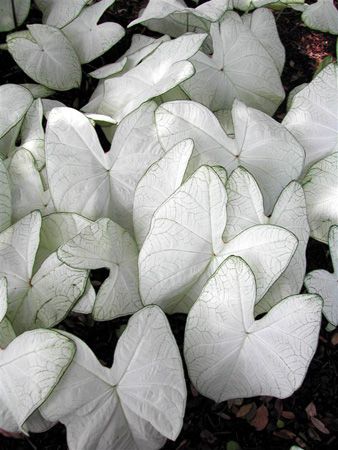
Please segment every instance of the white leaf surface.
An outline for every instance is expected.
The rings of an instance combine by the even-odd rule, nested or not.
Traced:
[[[110,151],[104,154],[94,128],[86,117],[78,111],[67,108],[58,108],[51,111],[48,122],[46,136],[46,163],[51,194],[57,211],[76,212],[92,220],[102,217],[109,217],[129,231],[133,230],[132,217],[134,191],[139,180],[150,165],[165,153],[158,141],[154,120],[154,111],[157,106],[153,103],[146,103],[123,120],[116,130]],[[129,171],[132,164],[133,171]]]
[[[73,363],[46,403],[41,407],[42,415],[50,420],[59,420],[67,426],[67,439],[70,450],[104,450],[108,448],[138,450],[154,450],[162,447],[166,437],[175,440],[182,426],[186,397],[186,390],[180,354],[166,318],[159,308],[153,306],[142,309],[131,318],[117,345],[114,356],[114,363],[111,369],[102,366],[88,347],[79,339],[68,334],[76,343],[77,351]],[[83,394],[78,396],[79,385]]]
[[[17,221],[34,210],[40,210],[41,214],[44,215],[53,212],[54,208],[50,201],[50,195],[49,191],[45,191],[40,174],[33,158],[31,152],[22,147],[18,149],[11,158],[8,167],[8,172],[10,184],[12,203],[12,215],[13,221]]]
[[[34,0],[34,1],[43,14],[43,23],[47,23],[49,25],[61,28],[73,20],[78,16],[82,9],[90,0]]]
[[[150,21],[152,25],[161,19],[165,23],[164,19],[171,15],[171,20],[172,20],[182,26],[186,23],[186,29],[182,32],[187,31],[188,25],[201,28],[208,32],[208,23],[204,23],[204,21],[211,22],[215,22],[219,20],[227,9],[228,9],[232,6],[230,0],[212,0],[194,8],[187,7],[183,0],[150,0],[146,7],[142,12],[140,16],[129,24],[128,27],[141,23],[147,26],[147,22]]]
[[[0,386],[0,415],[1,427],[9,432],[26,432],[24,423],[33,412],[47,399],[69,365],[75,353],[74,343],[69,339],[54,331],[40,330],[34,330],[18,336],[5,350],[0,352],[0,373],[2,382]]]
[[[317,161],[332,153],[338,142],[338,73],[337,64],[332,63],[323,69],[307,86],[294,96],[290,109],[284,119],[283,124],[295,137],[305,149],[306,155],[305,166],[307,167]]]
[[[188,317],[185,336],[184,352],[190,378],[197,390],[204,395],[218,402],[230,399],[269,395],[280,398],[288,397],[301,385],[310,362],[316,350],[321,318],[321,299],[315,295],[302,295],[289,297],[274,307],[268,314],[258,321],[254,320],[255,293],[256,289],[254,276],[248,265],[239,257],[229,257],[206,285],[200,297],[191,310]]]
[[[45,163],[45,137],[44,130],[42,125],[43,115],[43,108],[42,104],[41,99],[35,99],[31,106],[27,112],[22,124],[20,136],[21,138],[21,142],[20,146],[23,147],[30,152],[33,156],[35,160],[38,170],[40,170],[44,167]]]
[[[141,250],[139,258],[140,282],[140,293],[144,304],[159,304],[166,312],[187,312],[199,295],[206,281],[229,255],[235,254],[243,257],[253,269],[257,278],[260,299],[288,264],[297,244],[296,238],[289,232],[279,227],[269,226],[256,226],[245,231],[229,242],[225,243],[222,238],[226,223],[226,204],[227,198],[225,188],[221,180],[211,168],[202,166],[166,201],[157,209],[153,217],[150,230]]]
[[[85,6],[80,13],[75,19],[62,29],[63,32],[69,40],[74,48],[80,60],[81,64],[87,63],[100,56],[119,41],[125,34],[123,27],[118,24],[111,22],[107,22],[97,25],[97,23],[104,12],[108,8],[116,1],[114,0],[102,0],[89,6]]]
[[[18,136],[23,119],[33,101],[33,98],[30,92],[25,88],[21,86],[12,84],[6,84],[1,86],[0,87],[0,155],[7,156],[11,149],[15,147],[15,142]]]
[[[39,247],[35,258],[34,273],[40,267],[43,261],[60,247],[75,236],[80,233],[81,230],[92,223],[91,221],[77,214],[69,213],[52,213],[42,218]]]
[[[210,167],[202,166],[166,201],[156,210],[151,223],[151,228],[141,250],[139,258],[140,282],[140,293],[144,304],[160,303],[165,312],[178,302],[175,297],[182,295],[201,275],[206,269],[214,252],[218,253],[224,244],[221,239],[226,221],[226,193],[225,188],[218,176]]]
[[[191,173],[203,164],[224,166],[229,172],[238,166],[236,160],[237,150],[235,141],[227,136],[214,115],[204,106],[192,101],[174,101],[162,104],[157,108],[155,116],[157,132],[161,143],[163,147],[167,151],[184,139],[191,138],[194,142],[194,149],[190,160],[188,172]]]
[[[81,80],[81,66],[78,58],[71,44],[62,32],[56,28],[48,25],[34,24],[26,26],[29,31],[24,31],[11,34],[7,36],[7,42],[9,51],[16,62],[23,71],[36,82],[46,86],[51,89],[63,91],[79,87]]]
[[[0,277],[5,276],[8,284],[8,312],[9,318],[11,313],[15,308],[17,303],[25,294],[29,286],[29,283],[32,276],[34,261],[39,242],[39,236],[41,224],[41,214],[35,211],[30,214],[6,229],[0,235]]]
[[[58,249],[58,257],[69,266],[79,269],[91,269],[106,268],[110,270],[109,276],[103,283],[98,291],[92,313],[95,320],[110,320],[116,317],[131,314],[139,310],[142,306],[138,290],[138,269],[137,265],[138,253],[136,243],[124,229],[109,219],[99,219],[97,222],[81,230],[79,234]]]
[[[56,253],[52,253],[43,263],[39,269],[30,280],[28,288],[25,294],[16,305],[15,311],[12,309],[8,314],[14,329],[18,334],[30,329],[41,328],[50,328],[61,322],[72,309],[76,302],[82,295],[85,291],[88,275],[87,271],[74,269],[64,264],[57,258]]]
[[[252,31],[242,22],[241,18],[237,13],[227,11],[220,23],[212,24],[210,29],[214,50],[212,58],[200,51],[190,59],[196,70],[195,75],[183,83],[182,87],[192,100],[198,101],[213,111],[231,108],[235,98],[239,99],[247,105],[261,110],[272,116],[284,98],[284,91],[276,65],[270,55]]]
[[[138,247],[141,248],[145,238],[150,228],[150,224],[155,211],[181,184],[188,165],[188,162],[193,150],[193,140],[184,140],[176,145],[170,150],[158,161],[152,165],[138,183],[135,192],[133,212],[134,230]]]
[[[334,272],[332,273],[325,270],[316,270],[307,274],[304,281],[305,286],[308,292],[317,294],[321,296],[323,300],[323,313],[329,323],[335,326],[338,326],[338,225],[333,225],[329,231],[329,245],[331,258]]]
[[[39,236],[41,225],[41,216],[39,212],[35,211],[8,228],[0,234],[0,276],[5,276],[8,283],[8,310],[7,314],[16,333],[20,333],[26,330],[41,327],[52,327],[64,318],[83,293],[88,277],[88,272],[83,270],[77,270],[65,265],[58,260],[55,253],[51,254],[43,263],[37,272],[33,273],[33,268],[35,257],[39,242]]]
[[[32,83],[22,83],[21,86],[24,87],[29,90],[32,95],[34,99],[43,98],[47,97],[55,93],[53,92],[56,92],[40,84]]]
[[[238,168],[230,176],[226,186],[228,198],[227,209],[227,225],[223,237],[226,242],[238,235],[242,231],[258,224],[268,224],[280,226],[294,233],[298,240],[298,246],[287,268],[268,291],[256,306],[256,315],[265,312],[285,297],[299,293],[302,287],[306,266],[305,251],[309,236],[309,230],[304,193],[302,187],[295,181],[291,182],[282,192],[275,205],[271,216],[267,217],[264,213],[262,194],[254,178],[244,168]]]
[[[92,313],[96,298],[96,294],[94,289],[88,277],[88,279],[86,285],[85,290],[83,294],[74,306],[73,305],[72,311],[76,313],[85,314],[90,314]]]
[[[263,46],[267,51],[273,60],[280,74],[282,73],[285,62],[285,50],[283,45],[280,40],[274,16],[272,11],[266,8],[260,8],[255,10],[252,14],[246,14],[241,16],[243,23],[247,25]]]
[[[106,78],[113,76],[117,74],[120,75],[136,66],[149,55],[163,42],[169,41],[170,37],[166,35],[160,37],[156,39],[142,34],[133,34],[131,40],[131,44],[128,50],[118,59],[114,63],[108,64],[89,73],[89,75],[100,80]]]
[[[31,4],[31,0],[2,0],[0,6],[0,32],[6,32],[16,28],[18,26],[22,25],[28,15],[30,8]]]
[[[316,4],[306,5],[306,9],[302,14],[302,19],[305,24],[310,28],[324,32],[327,32],[333,34],[338,35],[338,11],[333,1],[334,0],[317,0]]]
[[[96,112],[109,115],[118,122],[128,114],[139,107],[143,103],[168,91],[193,75],[194,69],[191,63],[187,60],[196,53],[206,38],[206,34],[198,34],[186,34],[176,39],[163,43],[138,65],[120,76],[113,77],[104,81],[104,94],[103,99],[95,111],[90,108],[90,104],[81,109],[86,112]]]
[[[4,164],[0,158],[0,233],[8,227],[10,226],[11,222],[12,209],[11,204],[11,193],[10,189],[9,176],[6,168]]]
[[[6,278],[2,277],[4,278],[0,278],[0,349],[6,348],[11,341],[15,339],[16,335],[9,320],[6,316],[8,303],[7,302],[7,283]]]
[[[302,185],[304,190],[310,228],[310,235],[315,239],[328,244],[328,233],[331,226],[338,223],[338,180],[337,176],[338,166],[338,151],[312,165],[302,181]]]
[[[193,139],[195,145],[190,165],[192,171],[202,164],[221,165],[230,173],[240,165],[249,170],[256,179],[263,193],[265,210],[270,215],[273,206],[281,192],[290,181],[298,178],[303,169],[304,151],[301,146],[287,129],[264,113],[258,110],[245,106],[242,102],[235,100],[232,110],[235,138],[230,138],[226,134],[215,117],[206,107],[190,101],[178,101],[166,103],[160,106],[156,112],[156,123],[159,137],[162,145],[167,150],[181,140],[188,138]]]

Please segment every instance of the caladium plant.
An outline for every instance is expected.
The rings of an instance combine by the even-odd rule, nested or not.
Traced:
[[[260,395],[289,396],[301,385],[316,348],[322,310],[330,324],[337,325],[336,281],[338,220],[337,148],[337,63],[325,63],[308,84],[297,86],[288,97],[288,111],[283,121],[271,117],[285,97],[281,79],[286,53],[279,37],[272,8],[291,6],[302,10],[306,24],[335,32],[330,19],[317,5],[332,9],[327,0],[305,7],[302,0],[212,0],[187,6],[183,0],[150,0],[128,28],[141,24],[163,35],[147,36],[147,31],[125,38],[114,59],[100,57],[124,36],[125,28],[113,22],[102,22],[114,6],[114,0],[34,0],[42,15],[42,23],[31,23],[22,29],[31,2],[14,0],[0,5],[0,31],[8,31],[7,48],[20,68],[37,83],[0,85],[0,433],[43,432],[60,420],[66,427],[69,450],[160,449],[167,439],[176,439],[182,427],[187,394],[182,362],[184,356],[190,380],[198,392],[217,402]],[[97,357],[80,337],[66,331],[75,314],[91,315],[83,322],[108,321],[117,340],[112,367]],[[335,273],[312,271],[305,278],[308,294],[300,294],[304,279],[309,235],[329,246]],[[187,314],[183,353],[179,349],[170,327],[175,320],[174,312]],[[127,316],[131,316],[123,332],[114,325]],[[105,280],[99,279],[96,271],[105,267],[110,272]],[[54,93],[74,89],[65,95]]]

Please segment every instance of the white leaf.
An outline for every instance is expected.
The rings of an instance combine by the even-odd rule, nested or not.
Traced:
[[[338,180],[337,176],[338,166],[338,151],[324,158],[311,166],[303,180],[302,185],[304,190],[310,228],[310,235],[315,239],[328,244],[328,233],[331,226],[338,223]]]
[[[10,151],[14,146],[19,133],[23,118],[31,105],[33,101],[33,97],[27,89],[21,86],[12,84],[7,84],[0,86],[0,155],[7,156]]]
[[[73,306],[72,311],[77,313],[84,314],[90,314],[92,313],[96,298],[96,294],[94,289],[88,278],[84,293],[83,294],[77,303]]]
[[[79,15],[62,30],[73,46],[80,60],[81,64],[87,63],[100,56],[119,41],[125,34],[123,27],[113,22],[107,22],[97,25],[98,21],[106,9],[110,7],[116,0],[102,0],[98,2],[83,8]]]
[[[138,183],[135,192],[133,212],[134,230],[138,246],[140,249],[149,230],[152,217],[158,207],[181,185],[193,148],[193,141],[189,140],[185,140],[176,145],[170,150],[158,161],[152,165]]]
[[[283,121],[283,125],[287,127],[304,148],[306,153],[306,158],[305,163],[306,167],[332,153],[338,142],[338,73],[337,64],[329,64],[303,89],[294,96],[290,109]]]
[[[200,51],[190,59],[196,70],[195,75],[183,83],[182,87],[192,100],[196,100],[214,111],[222,109],[231,109],[234,99],[238,99],[250,106],[261,110],[272,116],[285,96],[278,71],[272,58],[256,36],[242,21],[239,15],[234,12],[226,12],[221,22],[212,24],[210,29],[214,50],[212,58]]]
[[[308,292],[318,294],[323,298],[323,313],[329,322],[334,326],[338,326],[338,225],[333,225],[329,231],[329,241],[330,253],[333,265],[334,272],[332,273],[325,270],[316,270],[307,274],[305,278],[304,283]]]
[[[285,50],[283,45],[280,40],[274,16],[271,10],[264,8],[259,8],[252,13],[241,16],[243,23],[247,25],[263,46],[267,51],[273,60],[280,74],[282,73],[285,62]]]
[[[44,190],[42,180],[32,155],[29,151],[24,148],[19,148],[12,157],[9,162],[8,169],[12,201],[12,213],[13,221],[17,221],[29,213],[33,210],[40,210],[41,214],[44,215],[53,211],[54,209],[50,202],[50,197],[49,192]]]
[[[0,386],[0,415],[1,427],[9,432],[25,432],[24,422],[47,398],[51,393],[54,387],[59,381],[74,356],[75,350],[74,343],[66,337],[54,331],[40,330],[35,330],[18,336],[5,350],[0,352],[0,373],[2,382]]]
[[[140,309],[142,305],[138,290],[138,270],[137,263],[138,253],[136,243],[126,231],[109,219],[101,219],[83,229],[80,233],[58,249],[58,257],[69,266],[79,269],[89,269],[108,268],[110,272],[109,277],[102,283],[96,298],[92,313],[95,320],[110,320],[116,317],[131,314]]]
[[[135,450],[154,450],[162,447],[166,437],[175,440],[182,426],[186,397],[186,390],[182,365],[178,349],[166,318],[159,308],[153,306],[142,309],[131,318],[116,347],[113,367],[109,369],[102,366],[87,346],[79,339],[68,334],[76,343],[77,350],[73,363],[46,403],[41,408],[42,415],[50,420],[59,420],[67,426],[67,439],[70,450],[106,450],[107,448]],[[80,385],[82,396],[77,394]]]
[[[90,0],[34,0],[36,4],[43,14],[43,22],[56,27],[61,28],[73,20],[78,16],[82,9]]]
[[[237,151],[234,140],[228,137],[213,114],[204,106],[192,101],[173,101],[161,105],[157,108],[155,116],[156,120],[156,127],[160,141],[164,149],[168,150],[181,141],[188,138],[194,139],[194,148],[189,165],[188,173],[191,173],[203,164],[224,166],[229,172],[237,167],[236,155]]]
[[[29,90],[32,95],[34,99],[43,98],[47,97],[55,93],[56,92],[40,84],[32,83],[22,83],[21,86],[24,87]]]
[[[134,193],[137,183],[149,166],[165,153],[158,141],[154,120],[154,111],[157,106],[153,103],[147,103],[125,118],[118,127],[113,140],[110,152],[104,154],[94,128],[86,117],[78,111],[67,108],[58,108],[51,111],[48,122],[46,136],[46,163],[51,194],[57,211],[75,212],[94,220],[101,217],[109,217],[129,231],[133,230],[132,219],[132,213]],[[133,171],[129,171],[132,164]]]
[[[45,139],[44,130],[42,125],[43,115],[43,108],[42,104],[41,99],[38,99],[33,102],[31,106],[27,112],[22,124],[20,136],[21,140],[20,146],[23,147],[31,153],[34,158],[37,165],[38,170],[40,170],[44,167],[45,163]]]
[[[6,278],[0,278],[0,350],[6,348],[10,342],[15,339],[16,335],[9,320],[6,316],[7,310],[7,283]]]
[[[7,36],[7,42],[9,51],[16,62],[23,71],[35,81],[46,86],[51,89],[63,91],[79,87],[81,80],[81,65],[73,47],[61,31],[48,25],[34,24],[27,26],[29,31],[24,31],[11,34]]]
[[[0,158],[0,232],[10,226],[11,222],[12,209],[11,204],[11,196],[9,180],[9,176],[5,166]]]
[[[76,270],[64,264],[57,258],[56,253],[52,253],[43,263],[39,269],[30,280],[28,288],[25,294],[15,306],[15,311],[11,310],[9,316],[14,329],[18,334],[30,329],[39,328],[50,328],[62,321],[71,310],[76,302],[84,293],[88,276],[88,272],[83,270]]]
[[[39,268],[44,260],[61,246],[78,234],[79,234],[81,230],[92,223],[91,221],[77,214],[67,213],[53,213],[43,217],[40,234],[40,241],[34,264],[34,273]]]
[[[302,19],[305,24],[312,29],[333,34],[338,35],[338,11],[333,1],[331,0],[317,0],[317,2],[310,5],[306,5],[306,9],[302,14]]]
[[[0,9],[0,32],[5,32],[14,29],[18,26],[22,25],[28,15],[30,8],[31,4],[31,0],[1,0]]]
[[[229,257],[206,285],[200,297],[189,313],[186,328],[184,352],[190,378],[198,391],[217,402],[231,399],[267,395],[283,398],[290,396],[301,384],[316,349],[321,319],[321,299],[315,295],[303,295],[289,297],[274,307],[268,314],[258,321],[254,321],[255,289],[255,279],[249,267],[240,257]]]
[[[198,51],[206,37],[206,34],[185,34],[185,35],[173,40],[163,43],[138,65],[120,76],[113,77],[104,81],[104,96],[97,110],[89,110],[88,104],[82,109],[86,112],[96,112],[109,115],[118,122],[129,113],[136,109],[143,103],[150,99],[158,96],[176,86],[193,75],[194,69],[191,63],[187,60]]]

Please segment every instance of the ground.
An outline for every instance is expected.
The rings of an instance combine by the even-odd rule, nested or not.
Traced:
[[[226,402],[218,404],[199,395],[188,382],[188,400],[183,430],[175,442],[168,442],[163,449],[210,450],[288,450],[293,443],[309,450],[333,449],[338,448],[338,380],[338,334],[325,332],[326,322],[323,318],[317,351],[301,388],[292,396],[283,400],[265,397]],[[312,31],[302,25],[299,13],[291,10],[276,13],[277,24],[281,39],[286,49],[286,65],[281,77],[286,93],[303,82],[309,82],[324,57],[335,54],[335,38],[327,34]],[[114,348],[117,340],[116,331],[128,320],[122,319],[99,323],[88,317],[74,314],[65,320],[59,327],[77,335],[90,346],[103,364],[108,366],[112,364]],[[67,450],[65,427],[58,425],[48,432],[14,440],[0,436],[0,450]],[[102,19],[116,21],[125,27],[137,14],[144,1],[132,0],[117,0],[111,10]],[[319,268],[332,270],[328,247],[310,239],[307,253],[308,271]],[[80,90],[58,94],[57,98],[69,106],[80,107],[86,103],[95,85],[91,77],[85,76]],[[21,83],[30,81],[15,64],[7,53],[1,52],[0,83]],[[87,73],[95,68],[114,61],[128,48],[133,30],[127,30],[126,37],[111,50],[90,64],[83,67]],[[184,315],[175,315],[169,318],[173,331],[182,351],[185,320]],[[92,271],[92,281],[98,287],[106,275],[105,271]],[[33,23],[40,19],[39,11],[32,10],[28,22]],[[277,112],[275,118],[280,121],[285,114],[285,101]],[[138,25],[135,31],[145,33],[146,29]],[[0,33],[0,43],[4,42],[6,36]]]

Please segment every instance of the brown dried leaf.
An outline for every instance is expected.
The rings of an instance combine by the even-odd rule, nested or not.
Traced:
[[[250,421],[250,425],[252,425],[258,431],[262,431],[267,426],[269,421],[269,417],[267,408],[263,405],[262,405],[257,409],[255,417]]]
[[[306,412],[309,419],[317,415],[316,407],[314,403],[312,402],[310,403],[309,403],[305,409]]]
[[[338,345],[338,332],[336,332],[336,334],[335,332],[331,338],[331,344],[334,346]]]
[[[280,429],[282,430],[274,431],[273,434],[274,436],[279,437],[286,440],[291,440],[295,439],[296,435],[296,434],[289,430],[285,429]]]
[[[286,419],[290,420],[294,420],[295,418],[295,414],[293,412],[289,411],[282,411],[281,416]]]
[[[236,416],[238,418],[244,418],[250,412],[253,407],[253,403],[249,403],[241,406],[239,410],[237,411]]]
[[[326,434],[330,434],[330,432],[326,427],[323,422],[319,420],[319,419],[315,417],[311,417],[311,421],[315,428],[321,432],[321,433]]]

